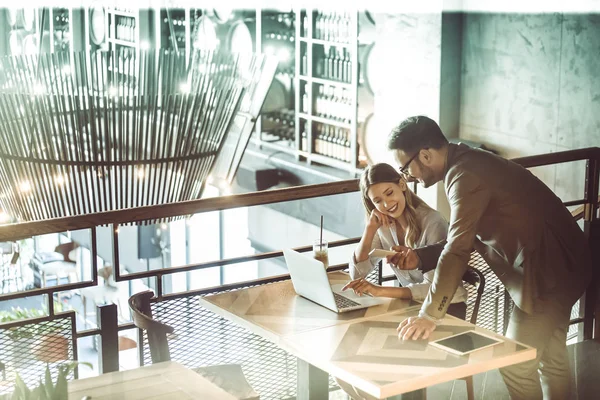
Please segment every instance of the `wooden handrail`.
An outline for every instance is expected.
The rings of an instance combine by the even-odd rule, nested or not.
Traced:
[[[355,192],[359,190],[357,179],[343,181],[293,187],[266,191],[203,199],[160,205],[140,207],[132,209],[126,209],[38,221],[0,225],[0,242],[16,240],[38,235],[89,228],[111,224],[124,224],[190,215],[198,213],[267,204]],[[600,147],[591,147],[583,149],[572,150],[512,159],[527,168],[567,162],[592,159],[600,163]]]
[[[570,150],[553,153],[549,153],[523,157],[514,158],[510,160],[515,162],[526,168],[538,167],[543,166],[560,163],[571,162],[580,160],[595,159],[600,162],[600,147],[589,147],[587,148]]]
[[[210,198],[161,205],[149,206],[67,217],[57,218],[47,220],[0,225],[0,242],[20,239],[43,234],[90,228],[110,224],[123,224],[161,219],[165,218],[190,215],[198,213],[282,202],[347,193],[358,191],[358,179],[293,187],[273,190]]]
[[[585,209],[586,205],[584,204],[575,209],[571,211],[571,213],[575,220],[577,221],[583,218],[585,211]],[[600,195],[598,198],[598,203],[600,203]]]

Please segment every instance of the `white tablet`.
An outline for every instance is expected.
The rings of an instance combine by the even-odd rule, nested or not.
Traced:
[[[489,336],[483,333],[471,330],[430,342],[431,345],[451,353],[458,355],[463,355],[498,344],[503,342],[503,340],[496,337]]]
[[[379,249],[374,249],[370,251],[369,256],[384,258],[388,255],[395,255],[396,253],[397,252],[387,250]]]

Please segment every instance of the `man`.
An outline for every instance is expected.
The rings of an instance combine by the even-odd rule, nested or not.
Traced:
[[[404,339],[428,338],[445,313],[465,270],[473,248],[478,251],[505,286],[515,304],[506,335],[511,338],[536,348],[538,356],[535,360],[500,369],[512,399],[564,399],[569,397],[569,366],[566,345],[566,336],[572,306],[582,295],[591,279],[591,258],[587,242],[581,230],[557,196],[528,170],[515,163],[485,151],[449,143],[435,121],[423,116],[416,116],[405,120],[390,133],[388,148],[394,151],[401,171],[409,181],[419,181],[425,188],[443,180],[451,211],[448,241],[412,251],[402,247],[403,252],[388,259],[403,269],[423,268],[424,272],[437,266],[433,283],[418,316],[402,322],[398,328],[399,336]]]

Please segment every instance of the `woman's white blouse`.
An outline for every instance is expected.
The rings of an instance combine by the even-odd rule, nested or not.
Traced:
[[[422,206],[415,209],[418,222],[422,228],[422,232],[420,237],[416,242],[414,247],[417,248],[433,244],[446,239],[448,231],[448,222],[435,210]],[[427,295],[435,273],[435,269],[431,270],[424,274],[419,270],[402,270],[392,265],[390,265],[402,287],[410,288],[413,299],[417,301],[423,301]],[[375,248],[389,250],[392,246],[399,245],[397,232],[394,224],[388,228],[384,226],[380,227],[371,244],[371,250]],[[378,257],[371,257],[361,262],[357,263],[353,252],[349,264],[351,278],[355,279],[367,276],[376,267],[382,258]],[[451,303],[466,302],[468,294],[466,290],[462,285],[458,287]]]

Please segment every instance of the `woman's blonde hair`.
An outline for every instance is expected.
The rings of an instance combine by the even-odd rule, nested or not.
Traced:
[[[367,212],[367,219],[376,207],[372,202],[368,195],[369,188],[373,185],[386,182],[398,184],[404,179],[399,172],[389,164],[383,163],[379,163],[367,167],[362,174],[360,180],[360,187],[363,203]],[[430,208],[427,204],[409,189],[407,184],[404,193],[406,201],[406,205],[403,212],[407,222],[407,228],[405,232],[404,244],[410,247],[414,247],[422,232],[421,227],[417,221],[415,208],[424,207]]]

